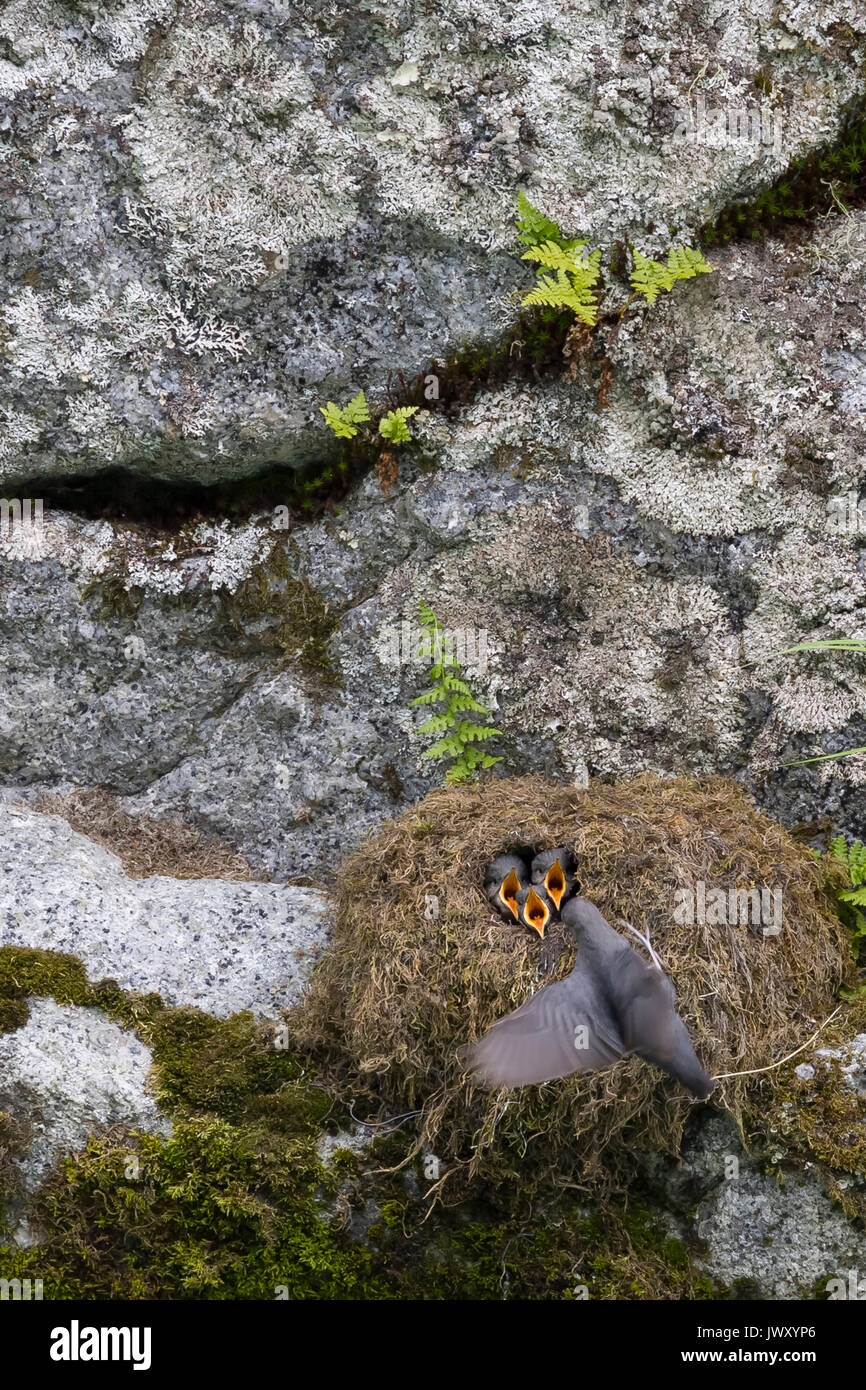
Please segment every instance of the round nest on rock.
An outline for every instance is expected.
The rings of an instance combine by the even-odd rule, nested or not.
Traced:
[[[643,1150],[677,1152],[684,1122],[695,1102],[675,1081],[636,1056],[603,1073],[577,1075],[517,1091],[489,1093],[470,1087],[457,1061],[456,1052],[543,985],[569,973],[574,959],[572,940],[561,922],[550,927],[544,942],[521,926],[506,924],[489,906],[483,890],[485,868],[498,854],[568,847],[578,855],[578,887],[619,931],[621,918],[650,933],[654,947],[677,989],[678,1006],[702,1062],[714,1076],[772,1066],[805,1041],[833,1009],[838,989],[851,971],[851,953],[827,880],[835,872],[757,810],[740,786],[722,778],[668,780],[648,775],[627,782],[576,789],[533,776],[463,788],[440,788],[364,844],[345,864],[338,880],[335,936],[290,1024],[298,1044],[313,1053],[345,1094],[380,1107],[379,1117],[420,1110],[418,1147],[433,1151],[443,1164],[443,1180],[482,1173],[490,1181],[550,1177],[615,1185]],[[700,882],[710,889],[781,888],[783,909],[779,935],[765,935],[762,924],[680,923],[678,889],[695,893]],[[727,1108],[741,1122],[747,1091],[774,1086],[774,1071],[719,1081],[709,1103]]]

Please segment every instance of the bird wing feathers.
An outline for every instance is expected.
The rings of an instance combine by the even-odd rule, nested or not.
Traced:
[[[544,987],[516,1010],[499,1021],[478,1042],[466,1049],[461,1059],[484,1085],[515,1087],[547,1081],[578,1071],[596,1070],[610,1066],[624,1054],[624,1048],[613,1023],[601,1018],[588,981],[575,972],[565,980]]]
[[[660,971],[644,963],[634,952],[630,952],[631,959],[623,959],[615,980],[611,982],[612,1001],[621,1027],[626,1050],[636,1053],[678,1079],[697,1095],[707,1095],[712,1088],[712,1080],[700,1065],[685,1025],[676,1010],[676,996],[672,981]]]

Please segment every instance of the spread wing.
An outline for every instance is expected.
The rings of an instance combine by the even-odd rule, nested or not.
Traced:
[[[676,1011],[674,987],[666,975],[646,964],[634,954],[634,959],[623,964],[616,980],[617,1012],[626,1049],[653,1063],[680,1081],[699,1097],[705,1098],[713,1088],[712,1079],[701,1066],[684,1023]]]
[[[483,1084],[489,1087],[515,1087],[547,1081],[578,1071],[600,1070],[611,1065],[624,1056],[625,1048],[613,1021],[597,996],[590,979],[577,970],[565,980],[546,986],[513,1012],[497,1022],[478,1042],[462,1049],[458,1055],[465,1066]]]

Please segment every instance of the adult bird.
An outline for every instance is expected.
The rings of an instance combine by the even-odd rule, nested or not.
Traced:
[[[541,989],[516,1010],[497,1022],[479,1041],[460,1050],[459,1059],[481,1084],[491,1087],[514,1087],[543,1082],[574,1073],[606,1069],[634,1053],[666,1071],[702,1100],[713,1090],[713,1081],[698,1060],[686,1028],[675,1007],[675,989],[647,942],[654,964],[647,964],[586,898],[574,897],[566,903],[561,916],[576,941],[578,952],[575,966],[568,978]]]
[[[564,847],[536,854],[531,863],[531,882],[536,888],[543,887],[552,901],[557,911],[561,911],[563,901],[573,893],[575,885],[574,872],[576,865],[575,855]]]
[[[522,920],[520,916],[517,899],[521,890],[529,884],[529,871],[526,863],[520,856],[504,854],[497,857],[488,867],[485,877],[485,889],[488,899],[497,911],[508,921],[518,922]]]

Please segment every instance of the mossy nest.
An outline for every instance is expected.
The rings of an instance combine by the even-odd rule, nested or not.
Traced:
[[[568,846],[577,853],[579,888],[614,925],[621,918],[646,928],[678,991],[678,1005],[703,1063],[714,1076],[768,1067],[807,1040],[835,1005],[838,989],[853,969],[850,950],[827,880],[837,870],[818,861],[780,826],[758,812],[741,787],[725,779],[667,780],[648,775],[627,782],[576,789],[533,776],[435,792],[363,845],[346,863],[338,880],[335,938],[290,1022],[296,1038],[350,1095],[383,1106],[380,1115],[420,1110],[418,1145],[433,1150],[443,1165],[444,1180],[475,1177],[613,1185],[626,1177],[641,1150],[676,1152],[693,1101],[677,1083],[637,1057],[610,1070],[492,1095],[469,1087],[455,1053],[537,989],[571,970],[574,948],[561,922],[549,929],[547,943],[494,915],[483,893],[484,869],[500,852]],[[782,932],[770,936],[758,925],[681,925],[675,918],[678,888],[694,892],[699,881],[711,889],[782,888]],[[711,1101],[742,1121],[748,1088],[773,1087],[775,1073],[719,1081]],[[456,1198],[464,1183],[450,1183]]]

